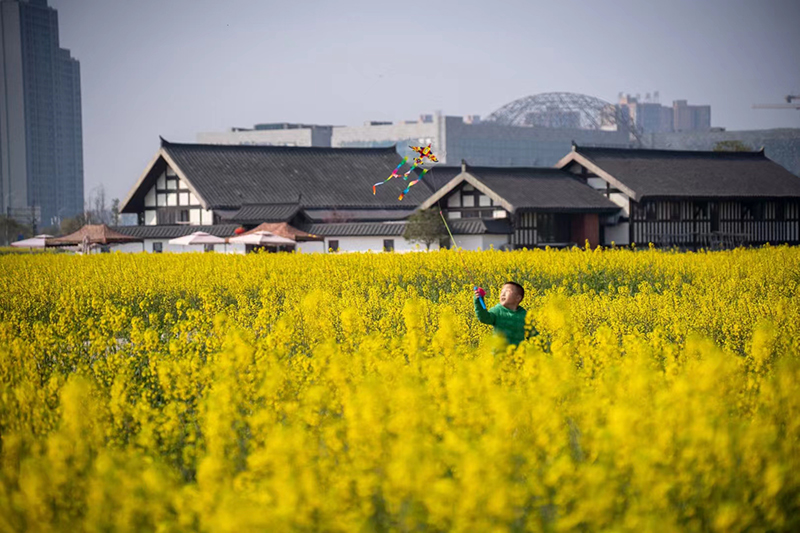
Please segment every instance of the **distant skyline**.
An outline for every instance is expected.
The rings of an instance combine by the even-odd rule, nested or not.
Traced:
[[[446,115],[486,115],[510,101],[532,94],[555,91],[584,93],[616,103],[618,92],[644,95],[658,90],[664,105],[678,99],[712,106],[712,124],[729,130],[800,127],[800,111],[751,109],[753,103],[781,103],[785,95],[800,93],[800,3],[795,0],[676,1],[645,4],[631,0],[608,2],[573,1],[553,2],[504,1],[492,3],[465,1],[409,3],[363,1],[305,2],[178,0],[157,1],[49,0],[60,16],[60,44],[81,62],[83,109],[85,188],[87,196],[102,182],[108,198],[125,197],[157,150],[159,134],[175,142],[194,142],[197,133],[267,122],[298,122],[356,126],[368,120],[402,121],[439,110]]]

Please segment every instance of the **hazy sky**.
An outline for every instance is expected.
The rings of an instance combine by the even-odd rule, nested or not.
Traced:
[[[86,196],[102,182],[109,197],[125,197],[157,150],[159,134],[172,141],[195,142],[197,132],[281,121],[358,126],[366,120],[405,120],[438,110],[449,115],[486,114],[515,99],[542,92],[559,91],[584,93],[615,102],[620,91],[633,94],[660,91],[662,104],[678,98],[712,106],[712,125],[734,130],[800,126],[800,110],[751,110],[752,103],[781,103],[785,94],[800,94],[800,0],[672,0],[668,2],[614,1],[400,1],[141,0],[49,0],[59,13],[61,42],[81,63]]]

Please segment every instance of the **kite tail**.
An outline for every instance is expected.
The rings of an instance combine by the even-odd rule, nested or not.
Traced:
[[[392,172],[390,176],[387,179],[377,183],[372,186],[373,194],[376,195],[376,187],[385,183],[392,179],[392,178],[399,177],[399,172],[400,168],[407,163],[409,157],[404,157],[400,163]]]
[[[405,196],[409,191],[410,188],[414,185],[421,181],[424,176],[430,169],[424,169],[416,180],[410,182],[407,186],[404,191],[402,191],[398,198],[398,200],[403,200]]]

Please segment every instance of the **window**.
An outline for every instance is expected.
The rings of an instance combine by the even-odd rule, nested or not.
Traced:
[[[669,210],[670,220],[677,221],[681,220],[681,206],[680,202],[669,202]]]
[[[538,239],[539,243],[565,243],[570,242],[571,219],[569,214],[557,213],[537,213],[537,225]]]
[[[190,220],[189,215],[189,210],[187,209],[183,209],[185,210],[180,210],[179,215],[179,222],[188,224]]]
[[[657,220],[657,205],[654,203],[646,203],[645,206],[645,220],[649,221],[653,221]]]
[[[764,204],[760,202],[747,202],[742,204],[742,219],[746,219],[751,218],[754,220],[763,220],[764,216]]]
[[[709,216],[709,206],[708,202],[695,202],[694,209],[694,215],[695,219],[703,218],[704,219]]]
[[[162,253],[163,249],[163,243],[159,242],[154,242],[152,247],[153,251],[153,253]]]
[[[216,245],[210,244],[204,244],[204,252],[214,252],[214,246]]]
[[[394,239],[384,239],[383,244],[385,253],[386,252],[390,252],[394,251]]]
[[[783,201],[778,201],[775,205],[775,220],[780,221],[785,221],[785,205]]]
[[[328,247],[330,252],[338,252],[339,250],[339,241],[337,240],[329,240],[328,243]]]

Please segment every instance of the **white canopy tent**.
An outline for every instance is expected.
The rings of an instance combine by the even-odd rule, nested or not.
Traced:
[[[184,236],[172,239],[168,241],[170,245],[179,245],[183,246],[200,245],[207,245],[226,244],[226,239],[209,234],[209,233],[198,231]]]
[[[268,231],[263,230],[239,236],[228,238],[229,243],[236,243],[257,246],[280,245],[293,245],[297,244],[294,240],[276,235]]]
[[[53,235],[44,234],[40,234],[28,239],[26,239],[11,243],[11,246],[15,247],[26,248],[45,248],[47,239],[53,238]]]

